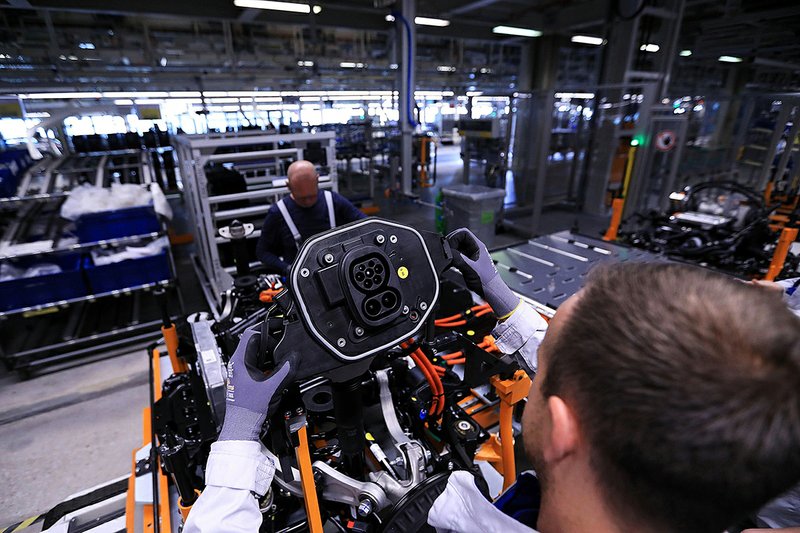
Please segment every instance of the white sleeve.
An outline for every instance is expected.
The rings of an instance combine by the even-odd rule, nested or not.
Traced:
[[[800,287],[790,295],[784,292],[784,300],[791,311],[792,310],[796,315],[800,315]],[[784,287],[785,291],[791,287],[797,280],[797,277],[776,282]]]
[[[262,516],[259,510],[257,496],[263,496],[271,484],[275,470],[275,458],[260,442],[244,441],[219,441],[212,444],[206,470],[206,487],[191,509],[184,528],[184,533],[256,533],[262,523]]]
[[[544,318],[531,306],[523,301],[517,310],[507,319],[496,326],[492,333],[496,340],[496,344],[500,351],[506,354],[514,354],[515,358],[520,362],[529,374],[534,374],[538,368],[538,348],[544,338],[548,325]]]
[[[463,471],[457,471],[451,474],[445,489],[435,501],[429,512],[427,521],[429,525],[435,528],[438,533],[454,532],[463,533],[481,533],[492,532],[515,533],[536,533],[534,530],[506,515],[495,507],[480,493],[475,484],[474,478],[470,473]]]
[[[212,486],[207,486],[193,506],[188,516],[183,532],[188,533],[257,533],[262,523],[262,516],[259,510],[258,502],[253,493],[247,490]]]

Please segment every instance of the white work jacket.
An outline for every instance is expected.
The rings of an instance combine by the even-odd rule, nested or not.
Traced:
[[[266,493],[274,477],[276,457],[259,442],[243,441],[218,441],[212,445],[206,470],[206,488],[191,508],[183,533],[256,533],[262,521],[257,499]],[[473,475],[463,471],[452,474],[444,491],[435,501],[428,515],[428,523],[440,532],[483,533],[490,531],[502,531],[506,533],[530,533],[535,531],[504,514],[484,498],[475,485]],[[503,353],[512,354],[530,372],[536,372],[538,365],[537,351],[546,331],[547,323],[533,308],[524,303],[508,319],[498,325],[493,332],[497,346]]]

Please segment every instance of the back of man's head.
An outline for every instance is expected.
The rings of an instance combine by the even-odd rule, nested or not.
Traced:
[[[590,450],[591,467],[604,498],[617,516],[629,523],[651,523],[657,530],[718,532],[800,480],[800,322],[773,293],[697,268],[671,264],[623,264],[595,270],[549,352],[547,368],[541,385],[544,396],[558,395],[572,406]]]

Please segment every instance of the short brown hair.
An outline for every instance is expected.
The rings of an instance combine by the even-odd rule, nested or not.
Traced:
[[[703,269],[675,264],[621,264],[595,270],[562,330],[550,348],[542,389],[545,396],[558,395],[572,405],[590,447],[592,467],[610,505],[622,519],[639,520],[667,530],[719,532],[800,480],[800,322],[773,293]]]

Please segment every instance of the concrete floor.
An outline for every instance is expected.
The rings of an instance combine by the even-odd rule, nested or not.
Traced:
[[[0,532],[12,524],[31,516],[45,512],[74,493],[123,475],[130,471],[132,449],[142,443],[142,410],[148,403],[148,362],[145,350],[137,350],[128,354],[75,367],[23,381],[7,374],[0,376]]]
[[[148,403],[148,362],[143,348],[127,354],[80,365],[21,381],[14,375],[0,374],[0,530],[30,516],[45,512],[74,493],[126,474],[130,471],[131,451],[142,442],[142,410]],[[378,193],[379,216],[400,221],[424,230],[434,231],[435,210],[406,200],[386,199]],[[437,187],[423,190],[421,200],[432,203],[439,187],[461,182],[462,168],[458,147],[446,147],[439,153]],[[541,226],[547,233],[572,227],[577,217],[584,233],[594,235],[607,224],[606,219],[553,210],[543,213]],[[520,235],[505,233],[497,236],[495,246],[505,246],[522,240]],[[186,306],[192,310],[200,303],[199,292]],[[182,287],[191,291],[192,280],[182,277]],[[479,173],[475,170],[472,182],[477,182]]]

